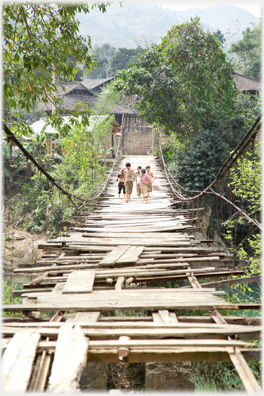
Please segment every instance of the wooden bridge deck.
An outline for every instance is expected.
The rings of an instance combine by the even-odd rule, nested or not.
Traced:
[[[255,343],[247,341],[259,339],[261,330],[259,317],[222,316],[217,309],[237,310],[248,306],[232,304],[225,297],[225,291],[216,290],[218,283],[215,279],[242,274],[242,270],[236,266],[231,256],[226,254],[209,240],[196,240],[194,234],[199,228],[199,213],[202,208],[186,209],[173,207],[175,199],[157,159],[147,156],[131,156],[132,169],[149,164],[154,175],[158,177],[161,187],[160,191],[153,191],[147,203],[138,198],[134,186],[131,202],[126,203],[123,199],[117,199],[117,176],[113,175],[105,196],[99,199],[95,211],[82,213],[71,220],[72,233],[68,236],[49,240],[46,245],[39,246],[43,251],[42,260],[33,265],[21,265],[14,273],[36,273],[36,278],[29,284],[25,284],[22,290],[14,290],[14,296],[23,296],[23,303],[3,306],[5,312],[23,312],[24,317],[3,317],[3,385],[5,390],[30,391],[43,391],[51,365],[48,390],[61,392],[77,388],[80,374],[87,361],[106,362],[117,362],[121,360],[129,362],[232,360],[247,390],[258,393],[260,389],[245,360],[260,359],[260,351]],[[207,315],[185,316],[183,310],[206,310]],[[155,282],[173,281],[174,288],[160,287]],[[206,288],[201,286],[199,278],[209,278]],[[40,316],[40,312],[50,312],[50,317]],[[181,285],[185,280],[191,287]],[[123,167],[127,157],[118,166]],[[105,311],[110,312],[111,316],[106,316]]]

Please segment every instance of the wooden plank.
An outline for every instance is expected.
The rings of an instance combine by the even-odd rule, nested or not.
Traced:
[[[181,258],[167,259],[155,260],[155,263],[174,263],[181,262],[185,261],[189,263],[190,262],[205,262],[207,261],[214,262],[219,260],[219,256],[207,256],[203,257],[185,257],[184,260],[180,257]],[[138,266],[139,265],[142,264],[146,264],[151,263],[154,261],[152,260],[145,259],[141,259],[137,261]]]
[[[62,293],[63,289],[66,284],[66,282],[58,282],[55,286],[52,291],[52,293]]]
[[[186,273],[188,277],[189,282],[190,282],[192,287],[197,289],[201,289],[202,288],[199,282],[196,277],[195,277],[193,272],[190,266],[188,266],[188,268],[190,271],[191,272],[186,272]]]
[[[62,292],[63,294],[68,293],[87,293],[92,292],[95,278],[95,271],[93,270],[84,270],[82,271],[74,271],[70,274],[66,283],[63,288]]]
[[[138,259],[144,248],[144,246],[130,246],[128,250],[116,261],[116,264],[129,264],[136,263]]]
[[[238,278],[230,279],[222,281],[213,282],[201,283],[201,286],[204,287],[220,287],[229,286],[235,284],[241,284],[253,282],[261,282],[261,276],[252,276],[254,277],[242,278]]]
[[[75,392],[79,386],[79,379],[87,361],[88,345],[88,340],[84,335],[79,325],[75,325],[73,329],[71,324],[65,323],[60,329],[60,331],[55,352],[54,360],[48,386],[48,392]]]
[[[78,251],[95,252],[110,252],[112,251],[112,247],[104,246],[88,245],[82,244],[84,245],[74,245],[68,244],[70,245],[66,248],[65,249],[69,250]]]
[[[141,340],[135,339],[128,342],[121,342],[118,340],[89,340],[89,353],[91,349],[100,351],[103,348],[115,348],[121,345],[127,346],[133,348],[158,348],[175,347],[186,348],[201,347],[205,352],[207,348],[216,347],[222,347],[226,349],[228,347],[239,347],[241,351],[246,350],[259,351],[260,349],[255,345],[257,344],[232,339],[231,341],[223,339],[177,339],[149,339]],[[40,341],[38,347],[39,345],[39,350],[43,350],[54,349],[57,345],[57,341]]]
[[[4,354],[2,363],[3,373],[3,387],[4,391],[11,392],[18,392],[22,393],[26,392],[29,382],[33,363],[40,338],[40,333],[26,331],[15,334],[7,347]]]
[[[100,261],[99,265],[103,266],[104,265],[114,265],[117,260],[129,249],[130,245],[126,245],[122,246],[118,246],[114,249],[106,256]],[[119,242],[118,240],[117,243]]]
[[[260,309],[262,308],[262,304],[254,303],[240,303],[236,304],[240,310],[247,309]]]
[[[170,312],[167,310],[159,310],[158,312],[162,319],[164,323],[174,323],[176,324],[178,322],[176,316],[175,312]]]
[[[247,326],[233,325],[191,327],[185,326],[178,326],[176,322],[165,323],[162,317],[162,323],[153,323],[154,326],[135,326],[125,327],[124,325],[119,327],[106,326],[102,327],[94,324],[89,324],[80,322],[78,323],[82,328],[83,333],[88,336],[90,340],[97,339],[116,339],[116,337],[125,336],[136,338],[168,338],[173,337],[204,339],[224,339],[228,336],[238,335],[241,340],[256,340],[260,338],[261,327],[254,327],[253,329]],[[39,332],[42,336],[51,337],[53,338],[58,336],[60,329],[59,327],[37,327],[35,332]],[[5,326],[3,332],[5,335],[9,336],[15,332],[18,332],[18,328]],[[27,330],[23,328],[20,328],[21,333]],[[167,320],[173,320],[173,319],[167,316]],[[74,324],[74,320],[70,324]]]
[[[194,238],[194,237],[186,233],[176,233],[156,232],[155,234],[151,233],[144,233],[144,239],[156,239],[160,240],[167,239],[177,240],[178,239],[186,239],[188,240]],[[86,237],[90,237],[95,238],[93,237],[100,238],[130,238],[134,239],[136,234],[132,233],[109,233],[105,232],[107,233],[85,233]],[[122,221],[124,224],[124,220],[122,216]]]
[[[123,277],[118,277],[115,285],[115,290],[120,291],[121,291],[125,281],[125,277],[121,276]]]
[[[119,239],[103,240],[104,239],[96,240],[100,238],[91,238],[86,242],[90,245],[105,246],[113,246],[126,245],[128,244],[128,240],[124,238],[123,239]],[[153,241],[141,238],[136,238],[134,239],[130,239],[129,242],[130,245],[142,246],[153,247],[157,248],[157,244],[155,240]],[[159,241],[159,246],[170,247],[186,247],[191,245],[190,241],[185,240],[187,241],[177,240],[178,241],[172,240],[174,241]],[[156,249],[160,250],[159,248]]]
[[[237,324],[257,326],[261,326],[262,322],[261,317],[252,317],[230,316],[222,316],[229,324]],[[152,316],[141,317],[135,316],[127,317],[105,316],[100,315],[100,323],[107,322],[113,322],[117,321],[120,322],[124,321],[129,322],[135,322],[142,321],[147,323],[153,320]],[[214,323],[210,316],[177,316],[179,324],[183,324],[194,323],[198,325],[201,324],[208,324],[210,325]],[[7,318],[3,318],[4,322],[9,320]]]
[[[66,294],[62,295],[58,294],[55,299],[53,293],[39,293],[41,294],[32,293],[32,297],[38,299],[29,299],[22,305],[16,304],[3,306],[4,312],[39,311],[58,311],[73,310],[80,311],[87,310],[96,311],[112,309],[126,309],[141,310],[143,305],[145,309],[155,310],[164,309],[212,309],[216,308],[225,309],[238,309],[237,305],[233,304],[218,297],[210,293],[206,293],[196,292],[196,294],[190,293],[172,293],[170,290],[167,294],[163,293],[161,298],[157,292],[149,293],[144,293],[144,291],[137,291],[125,290],[121,292],[113,291],[94,291],[86,295],[84,300],[81,295],[75,294],[70,296]]]
[[[260,325],[254,325],[228,324],[225,322],[220,323],[206,322],[175,322],[175,312],[169,312],[169,317],[173,319],[172,321],[167,321],[165,324],[164,320],[155,323],[151,321],[140,320],[136,321],[126,320],[121,321],[122,317],[117,318],[121,320],[114,320],[112,316],[112,321],[98,321],[98,312],[79,312],[80,315],[83,314],[83,317],[79,316],[78,324],[84,328],[112,329],[119,328],[135,328],[150,329],[171,327],[176,329],[205,329],[222,330],[226,331],[227,325],[229,330],[235,333],[245,332],[259,332],[261,329]],[[3,333],[5,334],[13,331],[13,333],[20,330],[37,329],[42,329],[46,332],[50,331],[47,329],[53,329],[60,328],[65,322],[58,323],[44,322],[33,323],[35,322],[27,323],[19,323],[15,322],[13,323],[8,323],[3,326]],[[157,313],[153,312],[153,317]]]
[[[137,363],[159,361],[163,362],[202,361],[225,361],[230,359],[226,347],[198,347],[200,346],[192,347],[181,347],[164,346],[160,347],[129,347],[129,354],[127,357],[127,361],[133,363]],[[98,349],[98,348],[89,347],[88,362],[120,363],[117,356],[117,348],[115,347],[102,348]],[[241,349],[241,352],[246,360],[261,360],[261,350],[256,348],[254,349]],[[49,349],[55,348],[56,342],[52,342],[52,347],[50,344]],[[43,349],[48,347],[41,344],[41,348]]]
[[[247,392],[254,393],[262,393],[262,391],[256,379],[250,369],[248,365],[240,351],[238,347],[234,347],[234,353],[229,353],[230,358],[232,361],[244,385]]]
[[[75,318],[75,323],[80,323],[93,324],[98,321],[98,320],[100,316],[100,311],[96,311],[98,312],[77,312]]]
[[[153,312],[152,315],[153,319],[153,323],[156,325],[158,324],[162,324],[164,323],[163,320],[158,312]]]
[[[45,386],[48,373],[50,366],[52,355],[45,350],[42,353],[38,355],[35,368],[30,382],[30,387],[29,385],[28,391],[33,392],[39,392],[43,391]],[[50,320],[49,324],[54,326],[54,323],[59,323],[63,316],[60,312],[56,312]],[[45,341],[49,341],[49,337],[47,337]]]
[[[163,232],[178,230],[194,229],[195,227],[186,224],[180,223],[182,224],[176,223],[175,225],[167,226],[161,227],[163,226],[157,226],[152,228],[144,227],[146,228],[140,227],[140,231],[141,233],[150,232]],[[99,232],[113,232],[116,230],[113,228],[90,228],[86,231],[92,232],[90,231]],[[124,232],[136,233],[140,232],[137,225],[136,229],[130,228],[128,227],[123,229]],[[79,228],[75,227],[74,229],[79,232],[85,232],[86,230],[85,228]],[[87,235],[85,234],[81,234],[85,237]],[[119,230],[119,228],[117,228],[117,233]]]
[[[89,342],[90,346],[96,348],[113,347],[126,346],[130,347],[135,346],[135,347],[144,346],[158,347],[169,346],[179,346],[183,347],[190,346],[202,346],[206,347],[215,346],[233,346],[249,348],[251,346],[256,348],[256,344],[235,340],[228,340],[214,339],[216,340],[208,339],[160,339],[145,340],[137,339],[126,340],[92,340]]]

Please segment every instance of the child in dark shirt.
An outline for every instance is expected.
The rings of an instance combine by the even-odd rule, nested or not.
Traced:
[[[125,199],[126,189],[125,191],[124,178],[124,170],[126,169],[122,169],[121,173],[117,175],[118,187],[118,199],[120,199],[120,195],[122,190],[123,190],[123,195],[125,196],[123,196]]]

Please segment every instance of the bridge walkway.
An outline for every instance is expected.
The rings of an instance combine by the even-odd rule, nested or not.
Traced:
[[[23,313],[23,317],[5,317],[3,321],[3,385],[5,390],[18,391],[57,391],[64,392],[78,389],[80,375],[87,362],[134,362],[213,361],[232,360],[247,390],[251,392],[260,392],[260,388],[246,361],[260,358],[260,350],[254,340],[259,339],[261,330],[259,317],[222,316],[218,309],[231,310],[260,308],[251,304],[234,304],[229,302],[224,291],[218,289],[222,284],[219,278],[230,284],[234,275],[242,275],[243,271],[230,256],[208,239],[195,239],[200,226],[202,208],[184,209],[175,205],[175,197],[158,158],[151,156],[132,156],[121,159],[118,171],[129,161],[134,169],[139,165],[143,166],[150,165],[153,173],[159,180],[161,190],[152,192],[147,203],[137,196],[135,186],[129,203],[117,198],[116,173],[112,175],[111,180],[104,196],[99,199],[93,211],[83,211],[69,221],[72,225],[69,235],[48,240],[46,244],[38,246],[43,250],[42,260],[33,265],[22,265],[13,272],[26,274],[33,273],[37,276],[30,284],[24,284],[23,290],[14,290],[14,295],[23,297],[23,304],[12,304],[2,307],[6,313]],[[200,283],[198,279],[206,279],[206,283]]]

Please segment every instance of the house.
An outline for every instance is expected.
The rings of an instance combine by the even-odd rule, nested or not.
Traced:
[[[115,116],[115,120],[122,128],[122,150],[123,154],[134,155],[146,155],[149,150],[153,147],[153,127],[148,125],[146,121],[143,117],[139,116],[139,111],[129,106],[120,103],[115,105],[112,110],[112,111]]]
[[[259,91],[261,91],[261,85],[262,85],[261,81],[251,77],[243,75],[239,73],[232,71],[232,74],[236,84],[237,89],[243,93],[246,93],[251,95],[251,97],[255,96],[259,96]]]
[[[75,107],[78,102],[88,102],[93,109],[97,101],[97,95],[93,91],[89,89],[80,82],[61,82],[56,84],[57,92],[56,96],[62,98],[62,103],[58,106],[61,110],[61,114],[69,114],[74,111],[76,111],[76,107]],[[51,102],[45,103],[42,102],[38,104],[39,108],[44,110],[48,114],[50,114],[54,108]]]
[[[93,92],[100,95],[102,87],[104,87],[108,83],[114,79],[114,77],[109,77],[111,78],[101,79],[86,79],[82,81],[82,84],[87,88]]]

